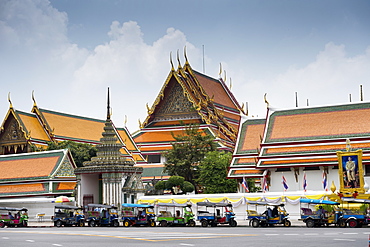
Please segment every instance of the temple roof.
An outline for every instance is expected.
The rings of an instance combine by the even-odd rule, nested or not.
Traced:
[[[172,68],[165,82],[152,107],[148,109],[148,116],[142,125],[143,128],[150,127],[157,122],[175,121],[192,120],[195,122],[199,122],[210,125],[214,125],[222,133],[222,137],[235,144],[241,114],[242,110],[232,94],[225,84],[222,79],[214,79],[210,77],[193,70],[187,61],[183,67],[179,66],[177,72]]]
[[[59,177],[74,177],[73,170],[76,166],[70,153],[67,149],[62,150],[56,150],[48,151],[6,155],[0,155],[0,183],[7,181],[19,181],[34,180],[47,179]],[[64,169],[66,173],[60,173],[60,169]]]
[[[309,107],[274,111],[270,112],[267,120],[266,129],[259,156],[258,167],[261,168],[265,167],[308,166],[337,165],[337,160],[336,151],[346,151],[346,140],[349,139],[353,149],[362,149],[364,153],[363,158],[363,164],[368,163],[370,158],[370,128],[369,124],[370,116],[370,102],[362,102],[360,103],[355,103],[317,107]]]
[[[265,124],[265,119],[246,119],[241,125],[239,132],[238,140],[233,154],[233,158],[230,166],[228,174],[228,178],[255,177],[262,177],[263,170],[257,170],[256,167],[257,158],[262,137],[264,132]]]

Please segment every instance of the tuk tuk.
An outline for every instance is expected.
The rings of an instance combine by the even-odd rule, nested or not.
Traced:
[[[54,215],[52,218],[54,222],[54,226],[58,227],[65,226],[78,226],[82,227],[85,226],[85,217],[83,213],[81,208],[75,206],[65,205],[56,205],[54,211]]]
[[[364,225],[368,225],[370,221],[370,217],[366,210],[361,208],[360,205],[368,205],[370,204],[370,200],[344,197],[340,199],[342,200],[342,202],[341,206],[342,206],[340,214],[338,217],[338,225],[341,227],[346,227],[348,224],[348,227],[352,228],[361,227]]]
[[[2,228],[6,226],[11,227],[27,227],[28,225],[28,209],[24,208],[18,208],[4,207],[0,207],[0,228]]]
[[[197,220],[200,221],[202,227],[206,227],[210,224],[213,228],[219,224],[228,224],[232,227],[236,227],[237,223],[235,219],[235,214],[233,211],[232,204],[226,203],[222,203],[202,202],[198,202],[197,205]],[[202,207],[206,209],[204,210],[199,210],[198,207]],[[208,212],[209,208],[211,208],[211,212]]]
[[[118,227],[119,225],[119,221],[118,216],[117,207],[108,205],[100,204],[88,204],[88,209],[87,213],[85,217],[87,222],[90,227],[99,226],[111,226]]]
[[[192,204],[179,204],[163,203],[159,203],[155,206],[157,206],[157,210],[159,210],[159,213],[157,217],[157,222],[159,222],[159,225],[164,227],[169,226],[189,226],[194,227],[196,224],[194,220],[194,215],[191,208]]]
[[[298,220],[302,220],[305,223],[307,227],[311,228],[317,226],[321,226],[325,225],[327,226],[331,224],[336,224],[339,222],[339,218],[341,214],[337,206],[341,203],[338,202],[327,200],[309,199],[301,198],[300,201],[301,218]]]
[[[123,226],[127,227],[132,226],[146,226],[155,227],[156,225],[155,219],[154,206],[141,204],[135,204],[125,203],[123,204],[122,205],[122,214],[121,221],[123,221]]]
[[[261,227],[267,226],[271,226],[281,224],[286,227],[290,227],[291,223],[288,218],[288,214],[289,215],[285,209],[284,204],[280,203],[258,202],[252,201],[247,203],[247,220],[249,220],[249,225],[255,227],[263,226]],[[264,212],[262,213],[258,213],[258,208],[263,208]],[[255,209],[249,209],[250,206],[254,206]],[[270,208],[273,207],[273,209]]]

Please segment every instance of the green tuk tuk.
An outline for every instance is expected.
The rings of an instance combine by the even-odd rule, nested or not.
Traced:
[[[189,226],[194,227],[196,224],[194,220],[194,215],[191,208],[191,204],[182,204],[162,203],[158,203],[157,205],[156,203],[157,209],[158,212],[159,210],[159,215],[157,212],[157,222],[159,222],[159,225],[164,227],[167,226]]]
[[[4,207],[0,207],[0,228],[2,228],[6,226],[11,227],[27,227],[28,225],[28,209],[24,208],[16,208]]]

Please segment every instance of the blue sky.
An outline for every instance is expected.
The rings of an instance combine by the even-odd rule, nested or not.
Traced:
[[[266,113],[266,106],[263,99],[265,92],[272,108],[295,108],[295,92],[298,92],[299,106],[304,107],[308,101],[310,106],[344,103],[348,102],[350,93],[353,101],[359,101],[359,85],[363,84],[365,100],[369,100],[370,58],[370,2],[365,0],[292,1],[238,1],[192,0],[188,1],[166,0],[148,1],[58,0],[0,0],[0,116],[5,116],[9,106],[7,99],[10,91],[13,104],[16,109],[28,111],[32,108],[31,94],[34,89],[38,107],[101,119],[105,118],[106,87],[110,87],[114,121],[116,126],[122,126],[127,115],[127,126],[132,133],[138,129],[138,118],[142,121],[146,118],[146,103],[152,105],[170,70],[169,56],[172,51],[174,62],[178,49],[183,64],[183,50],[186,45],[188,58],[193,68],[217,79],[221,64],[223,75],[235,96],[240,103],[248,102],[250,116],[264,117]]]

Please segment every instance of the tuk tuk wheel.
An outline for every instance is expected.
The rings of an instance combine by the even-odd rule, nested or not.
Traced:
[[[188,226],[193,227],[195,227],[196,224],[194,220],[190,220],[188,224]]]
[[[27,227],[28,226],[28,222],[27,221],[23,221],[22,225],[24,226],[22,227]]]
[[[160,223],[160,226],[163,227],[167,227],[167,221],[166,220],[162,220]]]
[[[353,219],[350,219],[348,222],[348,227],[352,228],[356,228],[358,225],[358,224],[357,220]]]
[[[62,222],[63,221],[58,220],[55,224],[56,227],[61,227],[63,225]]]
[[[151,220],[149,224],[150,227],[155,227],[156,225],[155,221],[153,220]]]
[[[251,224],[253,224],[251,225],[255,228],[259,227],[260,223],[258,219],[253,219]]]
[[[342,219],[340,220],[338,225],[340,226],[338,227],[345,228],[346,227],[346,223],[345,220]]]
[[[79,222],[78,226],[80,227],[84,227],[85,225],[84,221],[82,220],[80,221]]]
[[[286,227],[290,227],[291,226],[291,222],[289,220],[285,220],[284,223],[285,228]]]
[[[112,224],[114,228],[115,227],[118,227],[119,226],[119,222],[116,220],[114,220]]]
[[[203,227],[207,227],[208,225],[208,221],[207,220],[203,220],[201,223],[202,228]]]
[[[129,227],[130,226],[130,222],[127,220],[125,220],[123,224],[124,227]]]
[[[237,226],[237,222],[233,219],[231,219],[229,223],[230,226],[232,227],[236,227]]]
[[[0,228],[4,228],[5,227],[5,223],[4,222],[0,222]]]
[[[313,228],[315,224],[315,223],[312,219],[308,219],[306,222],[306,226],[309,228]]]
[[[96,226],[96,222],[92,220],[89,222],[89,226],[91,227],[95,227]]]

